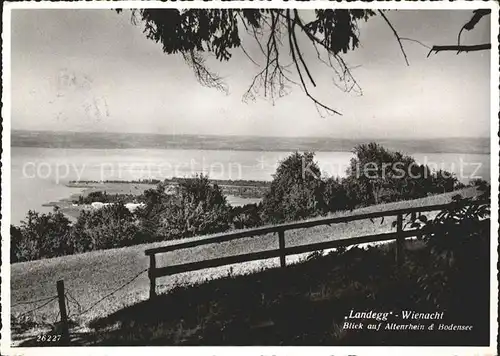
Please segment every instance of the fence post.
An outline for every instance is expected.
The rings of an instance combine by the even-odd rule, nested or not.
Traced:
[[[403,216],[404,215],[401,214],[397,215],[397,226],[396,247],[396,261],[397,265],[400,265],[403,261],[404,257],[403,255],[404,251],[403,250],[403,246],[404,240],[402,235],[403,227]]]
[[[63,344],[69,344],[69,330],[67,314],[65,301],[64,282],[63,280],[57,280],[57,290],[59,306],[61,319],[61,328],[62,326],[61,335],[61,340]]]
[[[150,256],[149,254],[150,260],[150,266],[148,272],[148,276],[150,280],[150,291],[149,298],[152,299],[157,296],[156,295],[156,278],[154,272],[156,268],[156,261],[155,254],[151,254]]]
[[[284,249],[285,249],[285,243],[284,230],[278,230],[279,244],[279,248],[281,252],[280,257],[280,263],[281,267],[285,267],[286,265],[286,257]]]

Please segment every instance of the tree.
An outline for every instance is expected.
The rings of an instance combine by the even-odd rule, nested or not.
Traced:
[[[358,191],[354,194],[358,202],[370,204],[377,204],[383,201],[392,201],[404,199],[413,199],[425,196],[429,193],[435,178],[428,167],[416,163],[413,157],[405,155],[399,152],[389,150],[378,144],[374,143],[370,143],[356,146],[354,150],[355,157],[351,159],[350,165],[347,172],[350,189],[354,186]],[[440,171],[447,173],[451,176],[451,173]]]
[[[339,178],[328,177],[328,178],[324,180],[324,198],[327,209],[330,212],[349,209],[352,207],[352,203],[347,191],[346,186],[343,181]]]
[[[381,199],[383,191],[391,186],[396,172],[396,165],[404,160],[409,162],[409,158],[405,157],[399,152],[392,152],[375,143],[370,143],[356,146],[353,151],[355,157],[351,159],[349,168],[347,173],[352,179],[358,183],[361,189],[362,201],[370,203],[378,204]]]
[[[30,210],[27,215],[25,220],[22,221],[20,227],[11,226],[11,240],[12,242],[11,251],[12,262],[26,261],[43,258],[55,257],[73,253],[74,249],[70,240],[71,222],[56,207],[53,213],[41,214]]]
[[[359,204],[377,204],[383,202],[420,198],[432,194],[439,194],[453,191],[462,187],[455,174],[441,169],[433,171],[427,166],[417,164],[413,157],[405,155],[399,152],[389,150],[376,143],[370,143],[356,146],[354,150],[355,157],[351,159],[350,165],[347,171],[347,177],[342,181],[350,201]]]
[[[456,175],[441,169],[433,173],[432,178],[432,184],[435,193],[443,193],[450,192],[454,190],[458,182]]]
[[[106,249],[127,246],[138,242],[138,228],[133,214],[120,202],[115,204],[107,205],[99,209],[91,211],[84,210],[80,214],[71,232],[72,239],[76,252],[83,252],[101,249]]]
[[[323,195],[324,188],[324,184],[321,178],[321,172],[316,162],[314,162],[314,153],[308,152],[302,153],[296,152],[280,162],[268,191],[264,196],[262,203],[262,212],[264,220],[271,223],[275,223],[286,221],[297,220],[320,214],[326,211],[326,208]]]
[[[238,206],[232,207],[231,212],[231,220],[234,226],[234,228],[239,229],[256,227],[262,225],[262,219],[260,215],[261,205],[260,203],[258,204],[246,204],[242,206]]]
[[[149,190],[144,193],[145,207],[137,210],[137,215],[140,221],[141,232],[149,239],[173,239],[225,231],[230,228],[230,207],[219,186],[211,183],[207,176],[197,174],[194,178],[180,179],[172,194],[166,193],[166,183],[159,184],[156,189]]]
[[[183,237],[220,232],[228,230],[230,226],[230,207],[218,184],[211,184],[208,176],[201,174],[191,179],[182,179],[179,183],[175,196],[180,204],[182,220],[180,224],[184,226]]]
[[[369,9],[315,9],[314,18],[309,20],[296,9],[133,9],[131,15],[132,23],[143,21],[146,38],[162,44],[163,51],[168,54],[181,54],[185,61],[192,69],[197,79],[202,85],[226,91],[227,87],[221,77],[206,66],[206,55],[214,55],[218,61],[230,61],[234,49],[240,49],[259,69],[244,96],[244,100],[254,100],[260,94],[274,100],[287,94],[292,86],[298,86],[304,91],[305,95],[313,101],[319,113],[340,114],[331,104],[320,101],[311,92],[311,87],[316,87],[316,82],[310,71],[311,61],[302,56],[304,45],[314,48],[318,61],[327,65],[332,71],[336,79],[335,84],[347,92],[361,90],[342,55],[357,48],[359,44],[359,23],[377,15],[381,16],[393,32],[408,65],[409,63],[402,41],[413,41],[424,45],[417,39],[401,38],[383,10],[374,11]],[[457,45],[435,45],[431,47],[428,55],[444,51],[470,52],[490,49],[492,44],[464,45],[460,41],[463,30],[471,31],[481,19],[490,14],[491,10],[481,9],[473,12],[471,20],[464,25],[460,31]],[[246,37],[255,40],[264,58],[264,64],[259,64],[248,54],[243,43],[245,38],[242,33],[247,33]]]
[[[11,241],[10,250],[10,257],[11,263],[14,263],[31,259],[30,257],[32,253],[28,251],[34,251],[34,248],[30,246],[22,246],[27,242],[23,238],[22,232],[20,228],[11,224],[10,231],[10,237]]]
[[[437,53],[443,51],[456,51],[457,53],[466,52],[487,50],[491,50],[491,43],[487,43],[471,45],[463,45],[461,42],[461,37],[463,30],[469,31],[473,30],[479,21],[486,16],[491,14],[491,9],[479,9],[473,11],[473,15],[471,19],[463,26],[459,32],[457,41],[457,45],[434,45],[430,50],[427,56],[429,57],[432,52]]]

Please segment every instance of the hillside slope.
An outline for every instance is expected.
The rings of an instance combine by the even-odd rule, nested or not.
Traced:
[[[16,304],[21,302],[49,297],[56,295],[56,281],[64,280],[66,290],[81,304],[82,310],[86,310],[96,302],[138,275],[131,283],[96,305],[86,313],[75,318],[79,322],[86,322],[118,310],[126,306],[148,298],[149,288],[149,281],[146,273],[140,273],[148,268],[149,261],[143,250],[179,241],[171,241],[140,245],[118,249],[104,250],[50,259],[11,264],[11,315],[16,316],[33,309],[34,305]],[[278,247],[277,236],[269,235],[260,236],[176,251],[158,256],[157,266],[183,263],[264,250]],[[286,245],[291,246],[336,239],[390,231],[392,219],[386,219],[382,225],[380,222],[360,221],[329,226],[323,226],[286,232]],[[218,277],[230,273],[239,274],[266,267],[277,265],[277,259],[273,259],[186,273],[162,278],[158,281],[160,293],[178,284],[195,282]],[[477,192],[475,188],[468,188],[461,191],[414,200],[378,205],[341,213],[335,215],[354,215],[368,212],[389,210],[407,207],[449,203],[452,196],[458,193],[465,197],[475,196]],[[56,319],[58,311],[57,300],[27,316],[39,322],[52,322]],[[74,305],[70,303],[70,317],[78,314]],[[183,241],[206,238],[195,237]]]

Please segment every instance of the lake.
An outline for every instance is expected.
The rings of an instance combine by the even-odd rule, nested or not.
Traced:
[[[252,180],[271,180],[279,161],[288,156],[291,152],[280,151],[214,150],[190,149],[115,149],[11,147],[11,223],[18,224],[25,216],[29,209],[44,212],[52,211],[51,207],[43,207],[42,204],[63,199],[80,192],[82,188],[70,188],[65,185],[71,180],[135,180],[145,178],[191,177],[198,173],[208,174],[211,179]],[[467,182],[472,174],[490,181],[490,154],[442,153],[412,153],[418,163],[426,164],[435,169],[444,169],[456,173],[463,182]],[[343,176],[353,154],[349,152],[318,152],[315,158],[325,175]],[[245,204],[245,199],[229,196],[230,204]]]

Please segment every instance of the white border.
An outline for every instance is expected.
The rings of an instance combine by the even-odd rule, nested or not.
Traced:
[[[157,354],[172,353],[180,355],[198,354],[215,355],[274,355],[301,356],[305,353],[312,353],[322,355],[360,355],[365,354],[404,355],[496,355],[498,328],[497,320],[498,308],[498,284],[497,280],[498,242],[498,210],[499,148],[498,141],[499,123],[498,119],[499,105],[498,39],[499,7],[496,1],[484,2],[397,2],[342,2],[342,3],[321,0],[313,2],[249,1],[220,2],[216,1],[211,3],[198,1],[188,2],[129,1],[97,2],[23,2],[3,4],[2,60],[4,70],[3,74],[2,111],[3,124],[2,143],[2,179],[1,183],[2,201],[1,209],[2,217],[1,233],[2,237],[2,267],[1,272],[2,328],[0,353],[7,355],[65,355],[71,352],[73,356],[86,354],[107,355],[118,353],[134,354],[143,352]],[[11,113],[10,100],[11,78],[10,74],[11,24],[11,9],[91,9],[132,8],[136,7],[145,8],[205,8],[209,7],[232,8],[297,8],[301,9],[334,7],[339,8],[404,9],[469,9],[488,8],[492,9],[491,20],[491,40],[492,44],[491,57],[491,176],[492,190],[491,199],[492,203],[491,216],[491,316],[490,347],[93,347],[89,350],[85,347],[11,348],[10,321],[10,210],[11,203],[10,176],[10,117]]]

